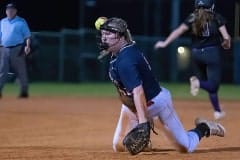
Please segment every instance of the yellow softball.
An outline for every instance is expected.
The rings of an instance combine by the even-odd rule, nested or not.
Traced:
[[[100,30],[100,27],[103,23],[104,25],[104,22],[108,19],[105,17],[99,17],[95,22],[95,28],[98,30]]]

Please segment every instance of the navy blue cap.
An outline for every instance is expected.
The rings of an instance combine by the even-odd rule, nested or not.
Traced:
[[[6,9],[10,8],[14,8],[17,9],[17,7],[15,3],[9,3],[6,5]]]

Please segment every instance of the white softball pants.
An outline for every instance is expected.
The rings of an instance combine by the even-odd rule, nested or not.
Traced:
[[[170,133],[173,140],[174,141],[186,151],[189,152],[193,152],[199,143],[199,139],[198,135],[194,132],[190,131],[185,131],[185,130],[173,106],[171,95],[169,91],[165,88],[162,87],[162,91],[155,97],[151,100],[155,103],[148,107],[148,113],[151,118],[158,117],[160,121],[165,127],[166,130]],[[123,139],[128,132],[138,124],[138,120],[136,114],[135,114],[129,110],[127,106],[123,105],[122,106],[120,114],[120,115],[114,135],[113,140],[113,149],[117,152],[124,151],[124,148],[122,142]]]

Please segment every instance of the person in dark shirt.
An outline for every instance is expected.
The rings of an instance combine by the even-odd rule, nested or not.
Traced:
[[[158,81],[155,77],[147,60],[144,56],[143,52],[137,47],[136,42],[133,41],[126,22],[120,18],[113,17],[106,20],[100,27],[100,42],[97,42],[106,53],[111,54],[111,58],[109,66],[109,76],[119,94],[120,99],[122,103],[120,115],[114,135],[113,140],[113,148],[115,152],[125,151],[123,140],[127,133],[137,125],[148,122],[153,123],[153,119],[161,123],[165,126],[164,130],[168,131],[174,141],[186,152],[193,152],[199,143],[201,138],[205,136],[208,137],[212,135],[223,137],[225,133],[224,127],[218,123],[200,118],[195,120],[195,128],[189,131],[185,130],[174,108],[169,90],[160,85]],[[151,149],[150,144],[147,149]]]
[[[228,50],[231,46],[231,38],[226,28],[226,20],[218,13],[214,12],[214,0],[195,0],[195,8],[194,12],[189,15],[181,25],[177,28],[167,37],[165,41],[157,41],[154,47],[155,49],[162,48],[167,46],[186,31],[191,31],[192,35],[192,57],[195,67],[199,71],[197,71],[196,75],[190,77],[190,91],[193,96],[197,95],[199,91],[199,88],[203,89],[208,92],[210,100],[214,110],[214,115],[213,113],[215,119],[220,119],[225,116],[225,112],[221,108],[219,102],[218,93],[220,85],[221,79],[221,62],[220,57],[221,47]]]

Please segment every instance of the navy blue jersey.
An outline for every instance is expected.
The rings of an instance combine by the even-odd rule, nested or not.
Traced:
[[[220,15],[216,13],[212,13],[213,15],[213,19],[211,22],[207,23],[204,30],[200,36],[192,35],[192,47],[195,48],[200,48],[212,46],[219,45],[221,44],[221,39],[222,41],[221,35],[218,29],[222,26],[226,24],[226,20]],[[195,20],[195,15],[196,14],[192,13],[185,19],[184,24],[186,24],[192,31],[192,24]]]
[[[118,56],[112,57],[109,68],[109,76],[112,81],[120,92],[131,97],[132,97],[132,92],[134,88],[140,85],[142,85],[145,93],[146,99],[148,101],[155,97],[160,91],[161,90],[158,82],[152,72],[149,64],[141,51],[137,48],[135,44],[130,44],[121,49],[117,55]]]

